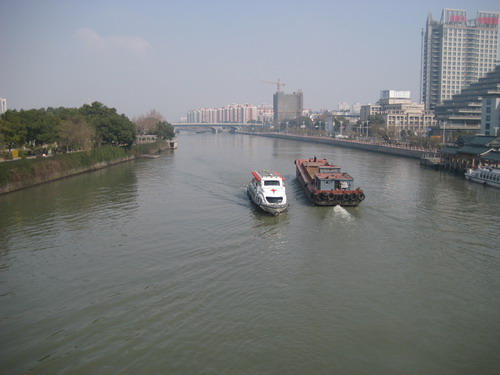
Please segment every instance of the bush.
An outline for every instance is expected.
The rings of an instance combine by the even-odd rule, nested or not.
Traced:
[[[161,139],[151,143],[136,144],[132,146],[132,152],[137,156],[145,154],[153,154],[158,152],[161,151],[161,147],[165,142],[165,141]]]
[[[90,167],[101,162],[108,162],[131,155],[131,152],[120,147],[105,146],[90,151],[86,151],[63,154],[57,154],[53,157],[30,159],[24,159],[0,163],[0,184],[6,184],[14,182],[46,176],[54,172],[64,171],[72,169]]]

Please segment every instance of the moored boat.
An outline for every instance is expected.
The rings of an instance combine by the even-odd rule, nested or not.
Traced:
[[[278,215],[283,212],[288,208],[288,204],[286,194],[286,189],[284,185],[284,179],[278,172],[265,170],[252,171],[253,177],[247,188],[247,195],[252,202],[266,212],[274,215]]]
[[[479,167],[481,168],[469,169],[465,174],[466,179],[474,182],[483,184],[487,186],[491,186],[496,188],[500,188],[500,169],[485,167]]]
[[[342,172],[340,167],[329,163],[326,159],[318,159],[315,157],[308,159],[299,159],[295,160],[297,179],[304,190],[308,199],[316,205],[325,206],[357,206],[365,199],[365,195],[362,189],[358,187],[354,189],[354,180],[347,172]]]
[[[178,148],[178,144],[176,139],[174,137],[173,139],[167,140],[169,150],[170,149],[176,149]]]
[[[138,156],[140,157],[138,158],[148,158],[155,159],[153,158],[158,158],[161,156],[158,154],[142,154]]]

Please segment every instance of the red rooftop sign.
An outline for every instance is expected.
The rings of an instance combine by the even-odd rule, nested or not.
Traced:
[[[498,17],[478,17],[478,24],[493,25],[498,25]]]

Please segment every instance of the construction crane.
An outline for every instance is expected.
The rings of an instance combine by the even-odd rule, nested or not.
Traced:
[[[286,83],[281,83],[279,78],[277,82],[263,81],[261,82],[266,83],[267,83],[276,85],[277,89],[277,92],[281,92],[281,87],[286,85],[284,84]]]

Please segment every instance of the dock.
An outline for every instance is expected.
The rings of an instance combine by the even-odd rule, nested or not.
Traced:
[[[429,154],[424,154],[420,159],[420,165],[427,166],[435,169],[439,169],[442,160],[440,155],[436,153],[427,153]]]

